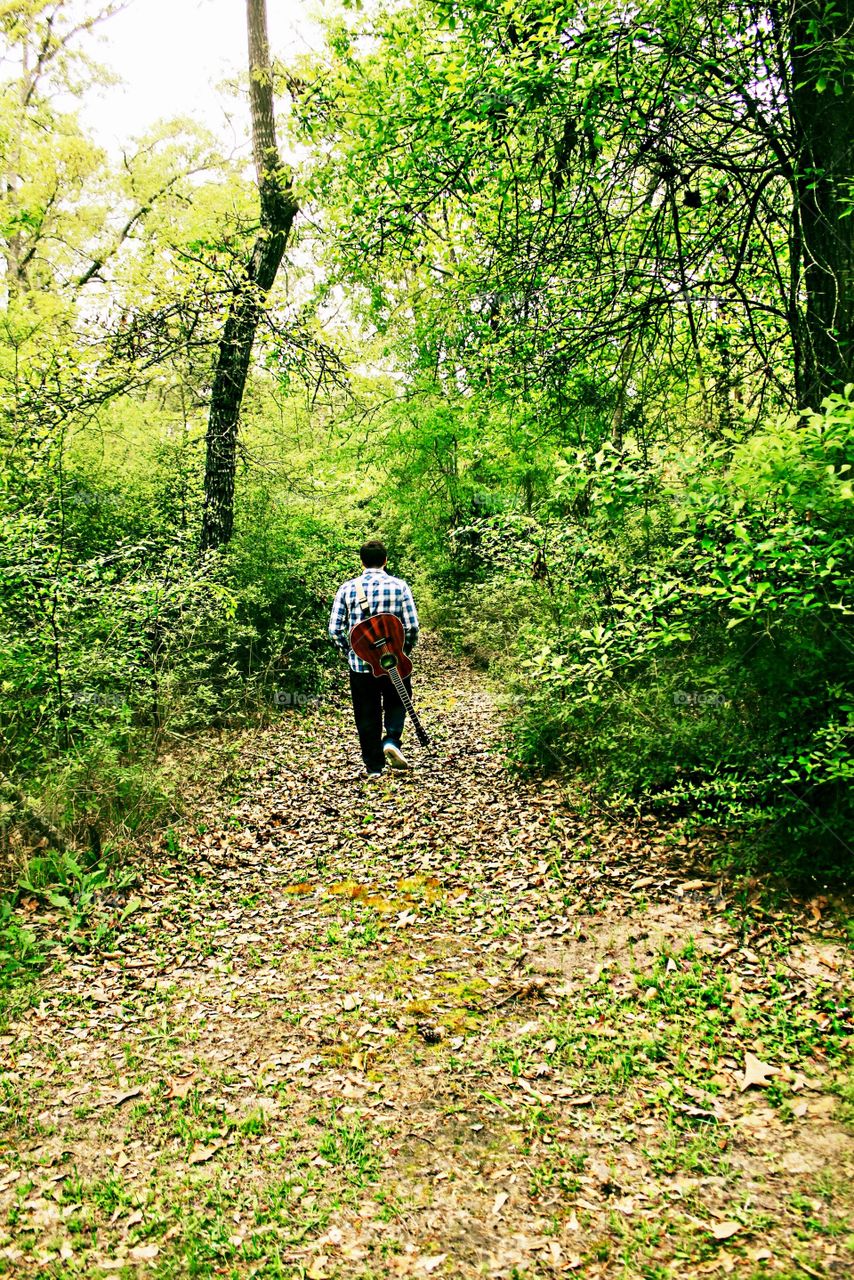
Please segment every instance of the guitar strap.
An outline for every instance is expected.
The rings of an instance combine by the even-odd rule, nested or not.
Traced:
[[[360,578],[357,583],[357,600],[363,612],[370,613],[370,606],[367,596],[365,592],[363,578]]]

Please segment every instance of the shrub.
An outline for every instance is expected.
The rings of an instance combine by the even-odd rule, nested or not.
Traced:
[[[522,766],[576,771],[595,783],[601,795],[620,808],[649,809],[727,830],[740,864],[773,865],[789,873],[843,876],[850,871],[854,832],[851,780],[854,775],[854,650],[849,603],[854,577],[854,507],[849,463],[854,439],[854,401],[847,395],[828,397],[821,412],[785,418],[743,442],[731,439],[651,460],[609,447],[566,468],[560,490],[587,495],[586,515],[549,525],[505,517],[484,522],[480,547],[495,573],[537,575],[538,547],[550,546],[539,568],[539,607],[517,618],[521,708],[513,729],[514,756]]]

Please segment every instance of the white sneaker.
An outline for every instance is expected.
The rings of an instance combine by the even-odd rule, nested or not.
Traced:
[[[378,771],[376,772],[371,772],[360,775],[364,778],[371,779],[377,779],[382,777],[382,773]]]
[[[408,769],[410,766],[408,762],[397,745],[392,742],[386,742],[383,747],[383,751],[388,764],[392,769],[403,770]]]

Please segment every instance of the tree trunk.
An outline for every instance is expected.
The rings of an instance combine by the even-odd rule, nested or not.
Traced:
[[[207,434],[201,550],[205,551],[225,545],[232,535],[234,493],[239,416],[257,327],[270,290],[276,278],[297,209],[289,175],[282,168],[277,145],[267,27],[266,0],[247,0],[247,13],[253,150],[260,197],[260,229],[242,278],[235,287],[220,342],[211,396]]]
[[[796,374],[798,400],[803,407],[817,408],[824,396],[854,380],[854,214],[851,209],[854,168],[854,104],[850,34],[854,17],[854,0],[792,0],[789,37],[792,72],[791,111],[794,144],[796,237],[802,257],[800,272],[804,299],[800,330],[795,345],[798,356]]]
[[[29,98],[30,69],[29,64],[29,42],[26,34],[22,40],[21,65],[21,78],[18,85],[18,103],[20,110],[20,131],[14,131],[15,141],[7,160],[8,168],[5,181],[5,192],[7,207],[7,219],[12,227],[21,212],[18,194],[21,183],[19,172],[21,153],[20,137],[24,127],[24,116]],[[6,235],[6,274],[8,297],[10,301],[28,290],[28,279],[24,263],[24,245],[21,230],[11,230]]]

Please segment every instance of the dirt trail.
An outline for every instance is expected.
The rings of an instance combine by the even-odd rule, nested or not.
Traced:
[[[850,1276],[853,1094],[841,1071],[850,1040],[850,960],[820,901],[793,914],[735,907],[733,890],[701,872],[694,850],[672,846],[653,823],[617,827],[569,803],[557,784],[518,783],[506,771],[500,744],[500,716],[481,680],[440,656],[416,685],[424,721],[436,734],[432,756],[412,749],[413,773],[360,782],[349,710],[340,697],[243,741],[243,765],[228,779],[203,779],[206,830],[189,822],[159,848],[106,952],[79,955],[59,947],[39,1001],[0,1037],[5,1064],[0,1161],[0,1264],[14,1274],[333,1277],[582,1275],[590,1277]]]

